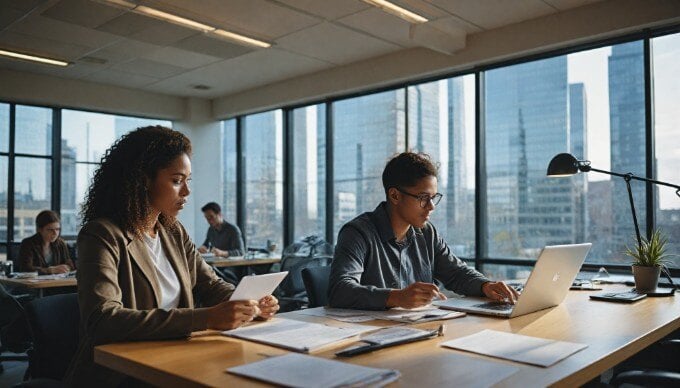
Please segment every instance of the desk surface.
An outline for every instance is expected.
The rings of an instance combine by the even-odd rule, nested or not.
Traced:
[[[58,287],[77,287],[77,281],[75,277],[52,279],[51,278],[47,279],[40,277],[20,279],[14,278],[8,278],[4,277],[0,277],[0,283],[8,285],[25,287],[34,289],[38,289]]]
[[[228,259],[230,258],[216,260],[208,259],[205,262],[215,267],[226,267],[245,266],[265,264],[270,264],[279,263],[282,259],[279,257],[271,257],[267,258],[240,259]]]
[[[589,300],[590,291],[571,291],[560,306],[511,319],[495,318],[471,315],[447,321],[445,337],[393,347],[343,360],[352,363],[375,367],[399,369],[402,374],[399,384],[405,386],[446,386],[460,379],[480,359],[517,367],[519,371],[501,382],[499,386],[577,386],[589,381],[628,357],[680,327],[680,295],[670,298],[647,298],[631,305]],[[95,348],[95,362],[155,385],[218,386],[261,386],[264,384],[225,373],[226,368],[259,360],[269,355],[285,354],[286,350],[222,336],[213,332],[202,332],[187,340],[138,342],[103,345]],[[490,329],[552,339],[589,344],[587,348],[548,368],[537,367],[439,347],[443,341],[475,333],[484,329]],[[325,319],[288,312],[288,317],[317,321]],[[337,348],[314,355],[331,358]],[[438,327],[439,321],[416,325],[423,328]],[[607,290],[621,289],[621,286],[608,286]]]

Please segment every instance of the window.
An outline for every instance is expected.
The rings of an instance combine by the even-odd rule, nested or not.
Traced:
[[[221,190],[220,206],[222,207],[223,218],[232,224],[236,224],[237,212],[237,128],[235,119],[222,121],[221,126],[221,161],[220,165],[222,169],[220,186]]]
[[[246,208],[245,237],[247,245],[251,247],[263,248],[267,246],[267,240],[275,243],[280,250],[283,243],[283,133],[282,110],[268,112],[247,116],[244,121],[246,177],[246,187],[245,204]]]
[[[36,233],[34,222],[35,218],[40,211],[52,208],[52,158],[52,110],[48,108],[16,105],[15,136],[15,153],[21,155],[14,158],[14,168],[15,172],[14,181],[14,240],[19,241]]]
[[[8,195],[8,159],[9,143],[10,121],[10,105],[0,103],[0,214],[3,214],[0,217],[0,241],[7,241],[7,233]]]
[[[76,235],[79,229],[81,220],[79,212],[95,171],[98,167],[102,157],[115,140],[134,129],[145,126],[156,125],[171,127],[172,122],[166,121],[70,110],[62,110],[61,168],[61,204],[62,234],[68,236]]]
[[[569,152],[581,160],[590,160],[595,168],[617,172],[645,175],[645,142],[644,75],[642,41],[628,43],[486,71],[486,168],[488,215],[487,240],[490,257],[536,258],[542,247],[546,245],[592,241],[594,245],[588,257],[589,261],[623,264],[630,260],[622,255],[626,245],[634,241],[634,230],[623,179],[593,172],[560,179],[545,177],[548,162],[558,153]],[[645,226],[645,186],[632,184],[640,226]]]
[[[445,194],[431,217],[432,223],[458,256],[474,257],[475,251],[475,142],[475,113],[474,109],[475,95],[474,75],[459,77],[408,87],[408,131],[409,147],[414,151],[428,153],[434,162],[439,164],[438,192]]]
[[[676,34],[652,39],[654,89],[654,125],[656,168],[656,178],[661,181],[668,182],[676,185],[680,185],[680,125],[677,103],[680,99],[680,80],[678,76],[680,72],[680,34]],[[672,267],[680,267],[680,232],[680,198],[671,187],[655,185],[655,215],[656,225],[668,239],[667,253],[677,255],[670,259]]]
[[[363,212],[374,210],[379,203],[386,200],[381,178],[384,167],[388,159],[396,153],[405,150],[405,95],[403,89],[399,89],[335,102],[333,106],[333,124],[334,202],[335,206],[333,223],[335,236],[344,224]]]
[[[294,241],[310,235],[317,235],[325,238],[326,189],[325,185],[326,179],[326,112],[325,105],[316,105],[292,110],[293,152],[293,186],[294,208],[292,214],[294,218]]]

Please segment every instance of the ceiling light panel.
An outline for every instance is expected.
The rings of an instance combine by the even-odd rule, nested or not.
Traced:
[[[428,19],[424,17],[392,3],[388,1],[384,0],[362,0],[367,3],[375,6],[382,9],[386,12],[390,13],[407,21],[411,23],[418,24],[428,22]]]

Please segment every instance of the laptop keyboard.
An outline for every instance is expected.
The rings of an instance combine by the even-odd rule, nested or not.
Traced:
[[[493,310],[500,311],[511,311],[513,307],[513,305],[505,303],[489,302],[485,302],[487,303],[483,303],[475,305],[473,307]]]

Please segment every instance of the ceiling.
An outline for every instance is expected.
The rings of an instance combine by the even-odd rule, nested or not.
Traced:
[[[258,49],[207,36],[201,32],[90,0],[0,0],[0,49],[7,49],[65,60],[71,63],[68,67],[57,67],[0,57],[0,68],[113,85],[175,96],[216,98],[291,78],[419,46],[454,55],[455,51],[465,46],[465,36],[582,6],[599,0],[396,0],[396,4],[427,17],[430,21],[412,29],[410,23],[359,0],[128,0],[136,3],[273,43],[272,48]]]

